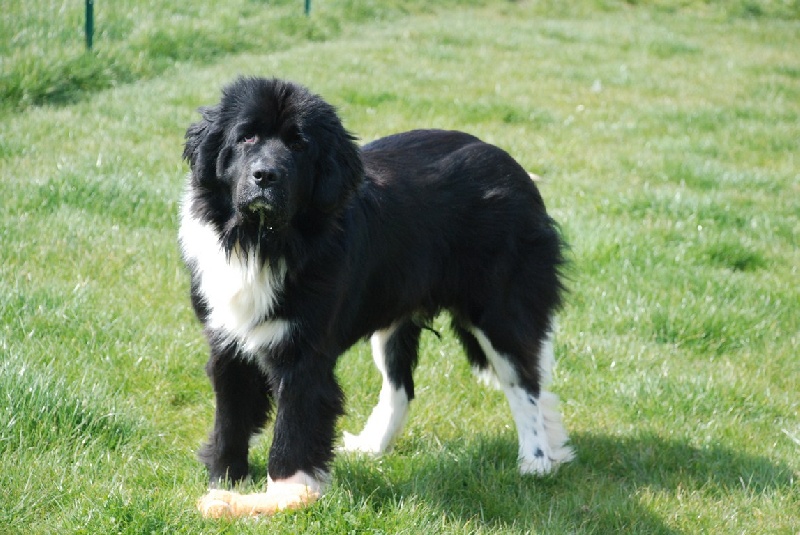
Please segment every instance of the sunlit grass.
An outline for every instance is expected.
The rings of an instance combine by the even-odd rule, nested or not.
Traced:
[[[194,53],[176,21],[144,14],[149,4],[129,2],[99,36],[98,53],[142,58],[141,71],[92,88],[75,89],[70,99],[21,99],[4,110],[0,139],[0,531],[12,533],[336,533],[365,532],[404,533],[592,533],[797,532],[800,526],[798,389],[800,333],[798,177],[796,142],[800,138],[799,31],[792,3],[651,4],[576,2],[507,3],[457,9],[414,3],[364,3],[357,12],[315,1],[311,20],[291,22],[326,35],[284,32],[266,49],[241,44],[258,21],[300,10],[299,3],[234,2],[233,14],[245,9],[252,19],[225,18],[211,3],[182,9],[187,20],[205,17]],[[338,107],[347,127],[366,141],[400,130],[419,127],[463,128],[505,148],[536,174],[549,209],[571,244],[570,293],[559,323],[555,385],[579,457],[552,477],[538,480],[517,476],[514,426],[501,393],[477,386],[444,318],[434,325],[443,338],[425,332],[411,418],[393,453],[378,460],[343,457],[336,462],[331,492],[313,508],[266,521],[208,522],[200,519],[193,502],[205,489],[205,473],[193,456],[212,422],[214,401],[203,370],[206,348],[189,306],[187,280],[176,246],[178,200],[186,167],[180,160],[183,133],[201,105],[217,100],[220,86],[240,73],[282,76],[305,83]],[[380,382],[365,344],[343,357],[338,372],[349,402],[341,428],[356,432],[377,399]],[[18,71],[40,34],[59,44],[51,65],[67,69],[74,35],[39,18],[28,32],[14,31],[20,49],[3,49],[3,75]],[[269,431],[252,449],[253,479],[245,488],[264,488]],[[180,45],[168,61],[147,55],[160,39]],[[230,35],[233,44],[203,52],[203,44]],[[78,25],[80,13],[51,19]]]

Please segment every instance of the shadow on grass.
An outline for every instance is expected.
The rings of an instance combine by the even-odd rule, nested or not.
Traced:
[[[722,447],[699,448],[653,435],[623,438],[594,435],[578,435],[572,438],[578,454],[576,459],[552,476],[544,478],[520,477],[516,470],[516,444],[504,438],[446,442],[434,453],[403,451],[375,460],[346,456],[336,464],[336,483],[376,512],[394,510],[412,503],[431,509],[452,521],[497,528],[533,529],[547,532],[648,533],[679,533],[641,501],[642,494],[666,493],[669,501],[678,493],[695,492],[712,497],[760,493],[790,488],[793,475],[790,467],[763,458],[747,455]]]

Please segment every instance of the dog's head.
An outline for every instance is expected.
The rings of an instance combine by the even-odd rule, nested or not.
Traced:
[[[184,156],[192,170],[191,183],[195,196],[202,198],[200,216],[215,223],[223,236],[229,236],[229,240],[261,242],[264,232],[279,234],[289,228],[299,228],[336,215],[345,205],[363,178],[362,161],[353,137],[345,130],[333,107],[301,86],[280,80],[257,78],[240,78],[224,88],[220,104],[199,109],[203,119],[187,129]]]

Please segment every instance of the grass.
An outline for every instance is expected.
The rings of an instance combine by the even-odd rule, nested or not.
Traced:
[[[12,2],[1,15],[2,97],[0,144],[0,521],[3,533],[617,533],[797,533],[800,529],[800,449],[798,235],[800,75],[798,2],[537,2],[428,5],[421,2],[313,2],[311,19],[303,19],[301,5],[287,2],[193,2],[192,10],[129,0],[107,13],[100,2],[95,53],[83,54],[79,3]],[[518,477],[514,427],[502,394],[475,386],[460,349],[441,321],[442,340],[425,334],[411,419],[394,452],[376,461],[343,456],[335,462],[333,487],[324,500],[307,510],[260,521],[215,522],[200,520],[193,503],[205,490],[205,474],[193,455],[213,420],[213,399],[203,371],[206,348],[187,301],[187,280],[176,247],[177,203],[186,169],[180,158],[182,137],[198,106],[215,101],[221,85],[240,73],[276,75],[303,82],[338,106],[347,126],[366,141],[402,129],[430,126],[465,129],[505,148],[538,175],[546,201],[571,244],[570,297],[560,319],[555,386],[579,457],[554,476],[540,480]],[[380,383],[365,344],[343,357],[338,373],[349,400],[341,428],[358,431],[376,399]],[[269,432],[253,449],[254,480],[246,488],[264,486]]]
[[[96,26],[93,51],[85,51],[85,8],[82,2],[69,2],[12,0],[0,17],[0,35],[7,36],[0,44],[0,53],[3,57],[3,69],[0,73],[0,109],[18,110],[49,103],[62,104],[74,102],[94,93],[117,85],[155,77],[181,62],[210,62],[234,53],[279,51],[291,47],[298,40],[319,42],[340,36],[346,27],[362,21],[387,19],[410,12],[425,12],[431,10],[423,1],[347,1],[332,7],[323,2],[313,3],[314,17],[302,17],[302,4],[292,0],[233,0],[222,7],[210,0],[203,0],[184,5],[142,0],[118,0],[113,5],[99,2],[95,5]],[[460,3],[452,0],[444,6]]]

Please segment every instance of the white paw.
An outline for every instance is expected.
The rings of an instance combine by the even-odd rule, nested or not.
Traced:
[[[275,514],[280,511],[303,508],[313,503],[320,498],[320,493],[306,485],[281,483],[274,486],[269,485],[266,493],[257,493],[241,494],[237,492],[212,489],[198,501],[197,507],[204,518],[232,518]]]
[[[374,439],[374,437],[364,437],[364,434],[358,435],[354,435],[345,431],[343,434],[343,445],[340,449],[345,452],[354,452],[368,454],[373,456],[377,456],[383,453],[384,450],[381,446],[380,441]]]
[[[551,474],[562,464],[568,462],[574,458],[574,452],[569,446],[561,446],[553,452],[545,452],[542,448],[537,448],[533,456],[527,455],[521,455],[519,465],[520,473],[524,475],[545,476]]]
[[[529,459],[521,459],[519,465],[520,473],[524,475],[545,476],[551,474],[557,465],[548,458],[543,456],[544,457]]]
[[[201,498],[197,503],[197,507],[204,518],[220,518],[233,516],[233,512],[230,501],[235,500],[233,492],[216,489],[211,489],[208,493]]]

